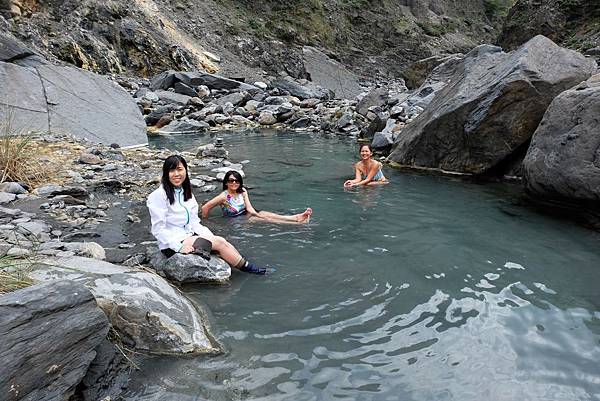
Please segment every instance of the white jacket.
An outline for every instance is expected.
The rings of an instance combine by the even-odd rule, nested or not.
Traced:
[[[198,215],[198,204],[193,195],[190,199],[184,201],[183,189],[175,189],[174,195],[175,199],[174,203],[170,204],[165,191],[162,185],[151,193],[148,198],[146,203],[150,213],[152,226],[151,231],[153,235],[158,241],[160,250],[169,248],[178,252],[182,247],[182,241],[187,238],[195,234],[204,237],[207,235],[213,235],[211,231],[200,223],[200,219]]]

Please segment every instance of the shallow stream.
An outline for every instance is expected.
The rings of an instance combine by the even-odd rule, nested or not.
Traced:
[[[187,295],[210,308],[216,335],[229,352],[217,357],[153,359],[134,375],[125,400],[491,400],[600,400],[600,235],[570,223],[549,218],[517,205],[518,189],[504,184],[477,185],[471,182],[383,169],[391,184],[385,187],[344,190],[341,183],[353,175],[352,164],[357,158],[356,145],[311,134],[265,131],[222,134],[233,161],[249,160],[244,169],[253,205],[258,209],[284,213],[299,213],[309,206],[315,211],[308,225],[279,225],[249,222],[246,218],[224,219],[216,211],[205,224],[234,243],[251,260],[277,269],[265,278],[236,272],[227,286],[186,286]],[[192,151],[197,145],[213,141],[210,137],[177,136],[150,140],[155,146]]]

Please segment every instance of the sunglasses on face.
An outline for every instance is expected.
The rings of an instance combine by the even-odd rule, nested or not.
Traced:
[[[231,178],[226,181],[229,183],[237,183],[240,182],[236,179],[233,179]]]

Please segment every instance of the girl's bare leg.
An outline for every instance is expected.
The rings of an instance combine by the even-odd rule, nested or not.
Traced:
[[[312,208],[307,208],[304,212],[299,214],[293,215],[281,215],[264,211],[260,211],[257,216],[266,220],[277,222],[285,222],[304,223],[308,222],[312,213]]]
[[[235,267],[238,265],[242,258],[242,257],[235,247],[222,237],[218,236],[208,236],[204,237],[201,237],[211,242],[212,246],[212,250],[216,251],[225,262],[227,262],[230,266]],[[188,240],[192,239],[192,243],[199,237],[195,236],[184,240],[184,245]]]
[[[365,185],[370,186],[382,185],[389,184],[389,181],[372,181],[370,182]]]

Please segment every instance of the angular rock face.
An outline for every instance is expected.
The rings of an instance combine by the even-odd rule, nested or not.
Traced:
[[[97,306],[93,296],[82,284],[68,281],[39,284],[0,297],[0,377],[0,393],[3,399],[13,399],[37,401],[48,400],[68,400],[78,384],[85,375],[89,365],[96,355],[95,349],[106,337],[109,326],[105,315]]]
[[[201,72],[180,72],[168,70],[153,77],[151,83],[151,89],[156,90],[161,89],[165,90],[169,88],[174,87],[176,83],[180,82],[192,88],[203,85],[211,89],[216,89],[258,91],[257,87],[217,75]]]
[[[464,173],[481,174],[494,167],[530,139],[551,100],[561,92],[590,77],[595,70],[595,62],[576,52],[561,48],[543,36],[537,36],[512,53],[505,53],[498,47],[482,45],[467,54],[448,84],[435,97],[424,112],[404,129],[396,141],[389,160],[410,167],[424,167]]]
[[[358,83],[360,78],[356,75],[348,70],[340,63],[330,58],[324,53],[317,49],[309,46],[303,46],[303,54],[304,64],[306,71],[310,76],[311,81],[322,87],[333,91],[338,98],[352,98],[361,93],[362,90]]]
[[[112,326],[127,344],[138,351],[156,354],[173,355],[215,353],[220,351],[219,346],[212,343],[208,333],[208,326],[198,308],[176,289],[158,275],[101,261],[78,257],[50,259],[36,265],[30,277],[43,281],[57,279],[67,279],[84,283],[94,295],[98,304],[109,319]]]
[[[283,77],[273,80],[270,84],[271,86],[282,90],[289,93],[291,95],[297,97],[302,100],[314,98],[324,100],[334,98],[335,94],[329,90],[321,87],[311,82],[303,80],[303,83],[299,83],[288,77]]]
[[[600,136],[599,127],[600,105],[600,75],[597,75],[571,89],[564,92],[554,99],[535,133],[523,164],[526,190],[534,196],[541,198],[579,202],[600,209]]]
[[[12,127],[15,131],[24,130],[44,131],[71,134],[97,142],[107,144],[116,143],[123,147],[146,144],[147,140],[144,121],[138,108],[126,91],[104,77],[77,68],[57,66],[48,64],[25,67],[7,62],[0,62],[0,122],[12,116]],[[0,48],[6,47],[13,50],[5,52],[4,58],[28,56],[19,43],[7,36],[0,36]]]

